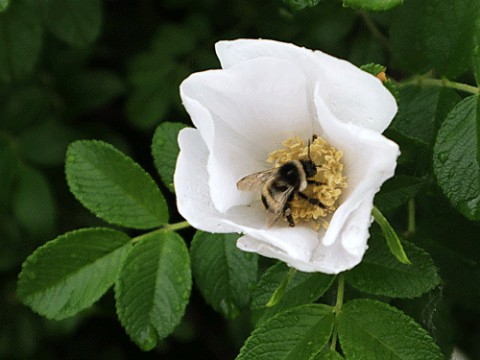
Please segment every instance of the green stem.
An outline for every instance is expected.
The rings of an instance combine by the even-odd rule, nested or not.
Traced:
[[[408,224],[407,233],[409,236],[414,234],[416,231],[415,205],[415,201],[413,198],[409,200],[408,205]]]
[[[480,94],[480,88],[478,87],[462,83],[451,81],[447,79],[443,78],[444,79],[439,79],[427,78],[423,76],[416,76],[408,80],[402,82],[398,82],[397,85],[400,87],[411,85],[416,85],[425,86],[425,85],[451,88],[457,90],[477,95]]]
[[[158,233],[170,231],[174,231],[186,228],[190,226],[190,224],[186,221],[185,221],[177,223],[164,225],[163,227],[152,231],[138,236],[132,239],[132,243],[135,243],[140,241],[146,238],[157,235]]]
[[[274,292],[269,300],[266,304],[265,307],[270,307],[274,306],[280,302],[283,298],[285,294],[288,285],[293,278],[297,271],[296,269],[292,268],[290,268],[288,272],[284,278],[283,279],[281,283]]]
[[[358,14],[362,19],[374,38],[378,40],[391,54],[392,51],[391,46],[388,40],[381,31],[380,31],[375,23],[370,17],[367,12],[359,10]]]
[[[339,318],[342,308],[344,300],[345,279],[343,274],[339,274],[338,279],[337,297],[336,302],[334,309],[334,313],[335,317],[331,344],[330,349],[331,351],[335,351],[338,334],[338,326]]]

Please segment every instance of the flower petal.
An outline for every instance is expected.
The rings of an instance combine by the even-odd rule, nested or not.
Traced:
[[[221,213],[237,205],[246,205],[252,201],[252,194],[238,191],[236,187],[237,181],[249,174],[267,169],[266,158],[271,151],[278,148],[285,139],[297,135],[307,138],[312,134],[312,116],[308,108],[304,74],[295,66],[285,61],[274,59],[254,59],[233,67],[228,70],[208,71],[191,75],[181,84],[181,96],[194,124],[198,128],[210,150],[208,164],[209,182],[213,204]]]
[[[178,212],[194,227],[201,230],[218,233],[236,232],[236,228],[226,224],[223,220],[223,214],[219,213],[215,208],[210,197],[210,191],[208,185],[208,175],[207,170],[208,150],[198,130],[191,128],[187,128],[180,131],[178,138],[180,150],[174,175],[174,183],[177,201]]]
[[[368,231],[371,221],[371,211],[373,207],[373,199],[375,194],[386,180],[393,176],[399,151],[398,145],[376,132],[351,124],[346,124],[337,120],[319,94],[318,87],[315,93],[315,103],[317,107],[319,120],[323,135],[330,144],[343,151],[344,172],[347,177],[348,187],[344,191],[340,200],[340,205],[333,215],[328,228],[322,240],[322,244],[315,252],[312,261],[316,262],[324,257],[325,247],[341,243],[344,251],[351,255],[355,255],[357,263],[361,261],[368,237]]]
[[[254,58],[273,57],[289,61],[301,68],[312,82],[321,84],[321,94],[336,118],[344,122],[357,124],[378,132],[383,132],[389,125],[397,111],[397,106],[394,98],[377,78],[361,70],[347,61],[336,58],[319,51],[315,51],[276,41],[268,40],[239,39],[232,41],[221,41],[216,44],[216,51],[222,65],[226,69]]]

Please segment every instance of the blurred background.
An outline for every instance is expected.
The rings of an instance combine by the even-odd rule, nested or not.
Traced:
[[[165,121],[190,123],[178,96],[178,86],[190,73],[219,67],[214,50],[215,41],[224,39],[268,37],[323,51],[361,65],[373,62],[388,65],[388,74],[399,80],[422,69],[423,64],[411,56],[414,43],[408,14],[415,11],[415,4],[408,0],[404,6],[387,12],[371,13],[345,8],[336,0],[311,1],[312,7],[301,8],[305,1],[257,0],[224,1],[218,0],[93,0],[77,1],[51,0],[11,0],[7,8],[0,12],[0,359],[206,359],[233,359],[251,330],[250,314],[246,311],[233,321],[226,321],[207,305],[195,289],[184,319],[173,335],[152,352],[142,353],[129,339],[116,318],[114,300],[111,291],[90,309],[73,318],[57,322],[39,317],[16,299],[15,290],[17,276],[26,257],[44,243],[69,230],[105,225],[77,203],[66,184],[63,165],[67,145],[77,139],[99,139],[109,142],[131,156],[158,181],[150,151],[151,139],[156,126]],[[413,316],[450,349],[458,343],[466,354],[480,354],[479,301],[478,279],[480,272],[458,275],[470,295],[451,289],[459,297],[444,295],[443,287],[414,302],[396,303]],[[435,211],[442,213],[440,217],[462,225],[467,239],[479,230],[454,211],[445,199],[440,198]],[[404,161],[406,172],[422,176],[429,151],[405,153]],[[182,220],[176,211],[174,196],[162,187],[169,203],[173,223]],[[395,226],[405,227],[405,212],[403,208],[391,215]],[[450,237],[448,223],[437,232]],[[190,240],[194,230],[183,230],[184,239]],[[418,216],[431,211],[419,205]],[[466,242],[459,246],[467,253],[470,246]],[[423,196],[438,194],[437,188]],[[433,253],[435,260],[443,256]]]

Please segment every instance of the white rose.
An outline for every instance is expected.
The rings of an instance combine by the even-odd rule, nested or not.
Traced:
[[[386,180],[393,176],[399,151],[398,145],[381,134],[391,122],[397,110],[395,99],[378,79],[347,62],[318,51],[313,51],[277,41],[240,39],[233,41],[222,41],[216,44],[216,51],[223,69],[192,74],[180,86],[182,100],[196,128],[188,128],[181,131],[178,138],[180,149],[174,179],[179,213],[195,228],[214,233],[243,233],[236,244],[240,249],[280,260],[301,271],[310,272],[338,273],[358,265],[366,251],[374,196]],[[306,222],[292,227],[282,220],[269,228],[266,223],[266,209],[261,206],[259,192],[240,192],[235,185],[243,176],[271,168],[265,161],[272,151],[280,148],[285,140],[297,136],[306,141],[315,133],[343,153],[343,165],[348,187],[343,190],[335,210],[328,218],[328,229],[316,230]]]

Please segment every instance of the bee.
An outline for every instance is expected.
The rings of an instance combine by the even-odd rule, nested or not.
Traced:
[[[294,227],[295,223],[291,213],[290,203],[296,194],[301,198],[310,203],[323,208],[326,207],[318,200],[310,197],[303,193],[308,184],[322,184],[312,179],[317,173],[317,167],[310,157],[310,141],[308,147],[308,160],[291,160],[279,167],[248,175],[241,179],[237,183],[237,188],[242,191],[252,191],[261,188],[261,198],[263,205],[267,211],[267,226],[271,228],[282,216],[286,218],[290,227]]]

